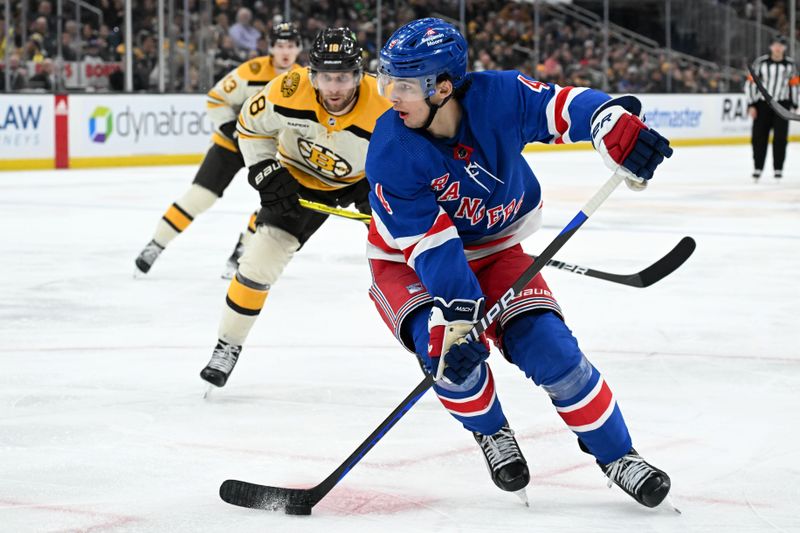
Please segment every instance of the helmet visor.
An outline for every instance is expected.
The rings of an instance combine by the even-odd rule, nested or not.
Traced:
[[[310,70],[310,79],[314,88],[325,91],[328,90],[335,90],[339,89],[348,90],[357,87],[361,80],[360,74],[356,71],[336,71],[332,72],[324,71],[318,71]]]
[[[377,79],[379,94],[390,100],[405,101],[420,101],[425,99],[433,94],[435,80],[428,76],[413,78],[406,78],[394,77],[384,73],[379,73]]]

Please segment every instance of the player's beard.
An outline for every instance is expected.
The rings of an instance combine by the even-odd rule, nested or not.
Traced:
[[[357,88],[354,87],[348,91],[334,94],[338,98],[334,103],[330,99],[333,95],[322,95],[323,105],[328,112],[333,114],[342,112],[344,110],[352,103],[356,95]]]

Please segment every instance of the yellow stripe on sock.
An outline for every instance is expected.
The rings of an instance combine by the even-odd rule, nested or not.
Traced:
[[[263,308],[268,292],[267,290],[259,290],[251,288],[239,282],[235,275],[230,284],[227,296],[230,301],[236,305],[244,309],[258,312]]]
[[[168,221],[174,227],[179,231],[182,232],[191,224],[192,220],[183,213],[173,204],[166,212],[164,215],[164,219]]]

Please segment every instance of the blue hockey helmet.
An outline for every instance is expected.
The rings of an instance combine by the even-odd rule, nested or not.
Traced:
[[[412,99],[426,99],[433,95],[437,77],[446,74],[453,83],[454,88],[458,88],[464,83],[467,69],[467,44],[465,38],[455,26],[437,18],[425,18],[410,22],[395,31],[381,50],[379,56],[378,83],[381,94],[389,98],[394,94],[399,98]],[[397,82],[401,80],[408,82],[415,79],[419,85],[418,89],[412,84]]]

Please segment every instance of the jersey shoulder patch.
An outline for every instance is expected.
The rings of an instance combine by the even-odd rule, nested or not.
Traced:
[[[275,72],[272,66],[270,56],[260,56],[247,61],[237,68],[236,73],[240,78],[245,81],[265,84],[272,80],[275,76]]]
[[[300,83],[300,73],[295,71],[291,71],[282,77],[281,86],[280,90],[283,97],[288,98],[294,95],[298,88]]]
[[[314,110],[318,107],[316,93],[310,81],[307,68],[302,70],[302,68],[289,71],[278,76],[267,88],[267,95],[270,102],[277,106],[287,107],[295,109]]]

